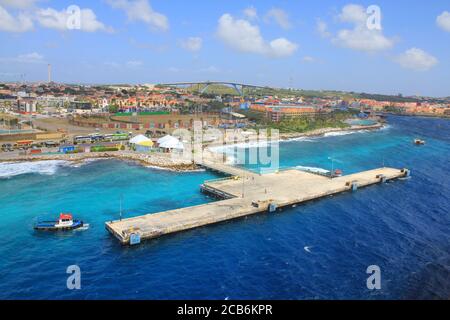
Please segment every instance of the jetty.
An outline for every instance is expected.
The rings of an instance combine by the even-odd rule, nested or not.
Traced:
[[[203,182],[200,187],[201,191],[219,199],[219,201],[201,205],[139,216],[116,221],[106,222],[106,229],[124,245],[132,245],[137,244],[144,240],[152,239],[178,232],[226,221],[259,213],[273,214],[283,208],[290,207],[306,202],[349,191],[355,192],[360,188],[371,185],[384,183],[390,180],[409,176],[411,172],[407,169],[381,168],[334,178],[294,169],[260,175],[243,169],[223,164],[215,164],[211,162],[206,162],[201,165],[209,169],[222,172],[230,177]]]
[[[219,172],[219,173],[231,176],[239,177],[243,177],[258,176],[258,174],[241,168],[221,163],[217,163],[212,161],[209,161],[205,160],[200,163],[196,164],[199,166],[212,171]]]

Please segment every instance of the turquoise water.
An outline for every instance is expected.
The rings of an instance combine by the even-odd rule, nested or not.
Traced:
[[[205,180],[219,177],[209,172],[177,173],[142,167],[131,163],[108,160],[89,162],[77,167],[61,161],[26,164],[0,164],[0,256],[0,298],[55,299],[247,299],[345,299],[449,298],[450,294],[450,240],[450,192],[449,175],[450,128],[448,120],[390,117],[390,127],[381,131],[308,139],[283,143],[280,150],[282,168],[304,166],[330,169],[332,157],[336,166],[348,173],[378,167],[384,163],[389,166],[410,168],[414,176],[409,180],[392,182],[306,204],[276,215],[260,215],[180,233],[154,240],[133,248],[122,247],[104,228],[104,222],[118,218],[120,194],[124,199],[124,216],[128,217],[213,201],[199,192],[199,185]],[[60,234],[36,233],[31,229],[36,217],[52,218],[62,211],[68,211],[90,224],[89,230]],[[382,269],[382,290],[373,292],[366,288],[366,268],[374,263]],[[82,268],[81,289],[72,291],[66,288],[66,267],[75,264]],[[417,137],[427,140],[426,147],[416,147],[411,142]]]
[[[351,120],[350,119],[349,124],[353,125],[362,126],[368,126],[377,124],[377,122],[373,120]]]

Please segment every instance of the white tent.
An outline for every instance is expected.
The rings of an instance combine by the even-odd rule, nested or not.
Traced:
[[[168,141],[173,138],[175,138],[170,135],[167,135],[157,140],[157,143],[160,144],[164,143],[164,142]]]
[[[184,146],[182,142],[176,138],[171,136],[168,136],[168,138],[163,140],[160,144],[159,140],[158,139],[159,147],[167,149],[176,149],[183,150],[184,148]]]
[[[150,139],[145,136],[141,134],[139,135],[138,135],[129,140],[129,143],[132,144],[137,144],[148,141],[151,141],[151,139]]]

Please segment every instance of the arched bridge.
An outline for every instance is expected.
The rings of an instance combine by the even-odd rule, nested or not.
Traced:
[[[185,82],[167,83],[163,83],[158,85],[161,86],[171,86],[169,87],[196,85],[203,86],[201,87],[203,88],[199,89],[200,93],[204,93],[208,88],[209,86],[218,84],[219,85],[225,85],[234,88],[239,95],[243,95],[244,93],[244,88],[253,88],[266,89],[270,87],[265,86],[261,86],[245,84],[232,82],[210,81],[204,81],[202,82]]]

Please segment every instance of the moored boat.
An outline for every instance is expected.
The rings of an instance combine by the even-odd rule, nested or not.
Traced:
[[[333,174],[333,177],[341,177],[343,175],[343,171],[339,169],[336,169]]]
[[[423,140],[419,139],[415,139],[414,142],[415,145],[425,145],[426,142]]]
[[[42,221],[35,224],[34,229],[42,231],[65,231],[74,230],[83,227],[84,224],[83,221],[77,220],[73,220],[72,214],[61,213],[57,221]]]

